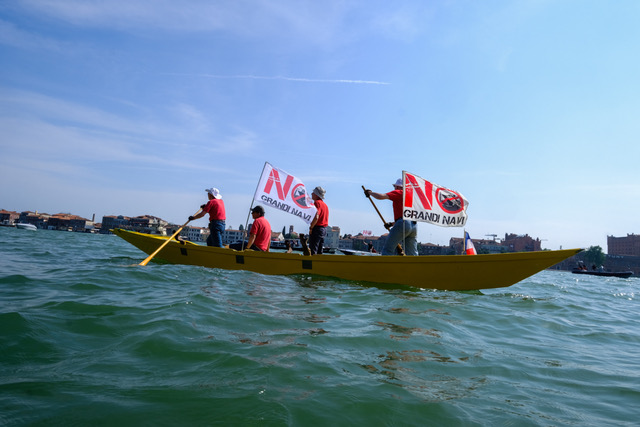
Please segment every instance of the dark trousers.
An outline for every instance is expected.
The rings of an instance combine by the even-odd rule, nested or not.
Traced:
[[[326,236],[326,227],[316,226],[311,230],[308,245],[311,255],[320,254],[324,253],[323,252],[324,239]]]
[[[226,225],[224,220],[211,220],[209,225],[210,234],[206,241],[207,245],[208,246],[223,247],[222,240],[222,234],[225,229],[225,225]]]

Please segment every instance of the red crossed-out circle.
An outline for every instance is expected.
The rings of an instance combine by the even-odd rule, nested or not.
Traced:
[[[464,201],[461,195],[454,191],[442,188],[436,188],[436,200],[439,206],[446,212],[451,214],[455,214],[461,212],[464,208]]]
[[[308,209],[311,207],[307,203],[308,197],[307,199],[306,189],[302,183],[295,185],[291,192],[293,202],[299,207],[303,209]]]

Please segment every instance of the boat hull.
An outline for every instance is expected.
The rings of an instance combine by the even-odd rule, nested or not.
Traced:
[[[175,264],[193,265],[231,270],[246,270],[269,275],[316,275],[356,281],[404,285],[420,288],[458,291],[497,288],[510,286],[581,251],[577,249],[552,251],[510,253],[506,254],[430,256],[380,256],[376,257],[362,256],[322,255],[305,256],[295,253],[244,251],[198,245],[191,242],[180,242],[175,240],[170,242],[156,255],[155,259]],[[115,234],[147,254],[154,252],[167,238],[118,229],[113,229]]]

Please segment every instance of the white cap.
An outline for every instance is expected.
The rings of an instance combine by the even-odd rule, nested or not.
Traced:
[[[222,197],[219,190],[216,188],[211,188],[204,190],[209,193],[216,199],[221,199]]]
[[[403,187],[403,182],[402,178],[400,178],[395,182],[396,183],[392,185],[395,187]]]
[[[320,199],[324,199],[326,192],[322,187],[319,186],[315,188],[312,193],[319,197]]]

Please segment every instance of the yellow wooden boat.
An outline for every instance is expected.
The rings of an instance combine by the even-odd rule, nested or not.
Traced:
[[[408,256],[363,256],[319,255],[307,256],[297,253],[240,251],[224,248],[209,247],[193,243],[172,240],[153,258],[174,264],[193,265],[231,270],[244,270],[271,275],[314,275],[366,282],[406,285],[419,288],[458,291],[508,287],[581,251],[582,249],[478,255]],[[165,242],[167,237],[146,234],[114,228],[115,234],[149,255]]]

